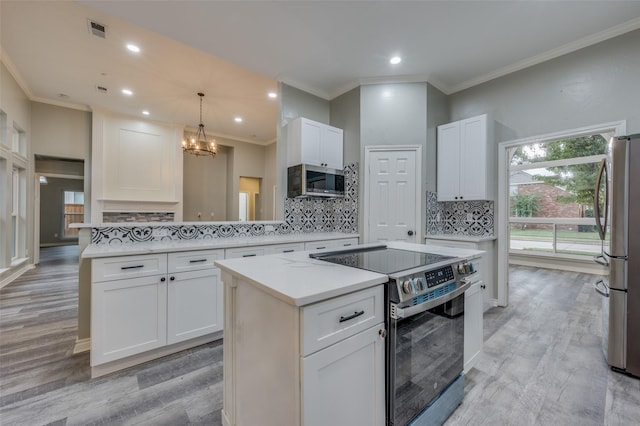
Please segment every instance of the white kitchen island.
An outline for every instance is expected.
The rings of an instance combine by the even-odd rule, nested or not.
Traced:
[[[224,401],[222,415],[223,424],[230,426],[263,425],[383,425],[385,421],[385,339],[384,284],[389,280],[386,275],[309,258],[307,251],[246,259],[229,259],[215,262],[221,270],[224,287]],[[391,242],[388,247],[452,255],[469,259],[479,257],[481,251]]]

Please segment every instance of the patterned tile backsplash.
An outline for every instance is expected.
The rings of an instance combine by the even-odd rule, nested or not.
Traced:
[[[494,236],[494,201],[471,201],[449,202],[438,202],[436,192],[427,192],[427,235],[442,235],[479,236]]]
[[[234,222],[199,224],[154,224],[142,223],[138,226],[104,226],[92,228],[92,244],[120,244],[169,240],[179,240],[279,235],[318,232],[358,233],[358,163],[345,166],[345,198],[319,199],[315,198],[285,199],[285,220],[281,222]],[[135,214],[121,216],[122,221],[134,221]]]

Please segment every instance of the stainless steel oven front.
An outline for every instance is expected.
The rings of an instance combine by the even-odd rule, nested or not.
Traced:
[[[473,273],[473,264],[466,263],[441,267],[408,275],[392,277],[387,288],[388,330],[387,351],[387,410],[387,426],[403,426],[416,422],[419,417],[427,416],[430,424],[441,424],[461,402],[464,382],[462,378],[464,342],[464,293],[470,284],[467,280]],[[453,387],[453,383],[459,383],[455,393],[450,389],[445,397],[442,393]],[[424,414],[433,405],[433,409]]]

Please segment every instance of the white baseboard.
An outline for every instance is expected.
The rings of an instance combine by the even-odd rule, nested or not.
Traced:
[[[5,278],[3,278],[0,282],[0,289],[7,285],[20,276],[29,270],[35,268],[35,265],[31,264],[27,264],[27,265],[21,267],[16,269],[16,270]]]
[[[90,351],[91,345],[91,339],[89,338],[86,338],[82,339],[76,339],[75,346],[74,344],[73,354],[76,354]]]

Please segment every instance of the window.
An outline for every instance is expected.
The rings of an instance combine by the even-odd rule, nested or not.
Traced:
[[[14,123],[12,130],[12,151],[26,157],[27,153],[26,133],[16,124]]]
[[[64,209],[63,216],[64,214],[64,228],[62,233],[63,237],[69,238],[70,237],[78,237],[78,228],[70,228],[69,225],[73,223],[83,223],[84,217],[84,192],[67,191],[63,191],[64,201],[63,205]]]
[[[600,254],[602,245],[595,228],[593,201],[596,177],[600,161],[609,154],[609,140],[612,134],[593,134],[554,141],[523,145],[512,149],[509,171],[510,219],[510,251],[518,253],[590,256]]]
[[[0,110],[0,144],[6,146],[7,144],[7,115],[4,111]]]
[[[20,172],[18,168],[13,168],[12,173],[12,186],[11,217],[11,259],[13,260],[18,257],[19,247],[18,248],[20,231],[19,227],[20,223],[19,217],[20,193]]]

